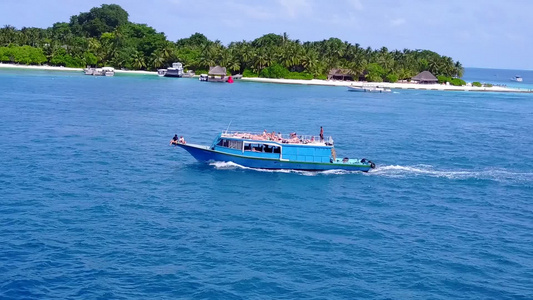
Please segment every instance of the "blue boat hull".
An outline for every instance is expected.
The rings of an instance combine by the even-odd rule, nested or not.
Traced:
[[[366,172],[371,169],[371,165],[344,164],[342,163],[325,163],[303,162],[282,160],[276,159],[256,158],[230,154],[210,149],[209,147],[189,144],[178,144],[176,145],[186,150],[197,160],[203,162],[215,161],[232,162],[245,167],[263,169],[278,169],[299,170],[314,171],[337,170],[360,171]]]

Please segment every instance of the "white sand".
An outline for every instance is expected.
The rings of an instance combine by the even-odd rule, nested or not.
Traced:
[[[456,86],[437,84],[427,84],[405,83],[390,83],[354,82],[331,80],[319,80],[315,79],[311,80],[283,79],[259,78],[242,78],[242,80],[248,81],[269,83],[288,84],[318,85],[331,86],[368,86],[380,86],[393,89],[404,89],[427,90],[452,91],[468,91],[491,92],[526,92],[530,93],[533,91],[529,90],[495,86],[491,87]]]
[[[28,69],[37,70],[60,71],[83,71],[83,69],[81,68],[73,68],[53,66],[44,65],[36,66],[30,65],[26,65],[10,64],[0,63],[0,68],[7,68]],[[121,70],[115,69],[115,72],[118,73],[141,74],[139,75],[157,75],[157,72],[148,71],[128,70]]]
[[[374,86],[378,85],[384,87],[394,89],[436,90],[441,91],[468,91],[491,92],[505,92],[528,93],[533,93],[533,90],[521,89],[495,86],[491,87],[456,86],[436,84],[397,83],[389,83],[355,82],[331,80],[319,80],[315,79],[311,80],[283,79],[259,78],[252,78],[244,77],[240,80],[246,81],[283,84],[321,85],[326,86],[364,86],[362,85]],[[83,68],[72,68],[52,66],[45,65],[39,66],[8,64],[0,63],[0,68],[9,68],[30,69],[39,70],[62,71],[83,71]],[[145,75],[157,75],[157,72],[148,71],[126,70],[115,70],[116,73],[123,73]]]

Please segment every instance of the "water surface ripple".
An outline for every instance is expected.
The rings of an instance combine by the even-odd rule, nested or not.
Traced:
[[[0,79],[0,299],[454,299],[533,299],[533,121],[532,95],[409,91],[381,95],[350,93],[343,88],[246,83],[214,84],[187,79],[172,79],[141,76],[91,77],[73,73],[1,70]],[[230,129],[318,134],[319,126],[324,126],[326,135],[334,135],[338,155],[370,158],[379,166],[368,174],[337,171],[322,172],[256,171],[223,161],[202,166],[183,151],[167,144],[172,134],[184,135],[189,142],[210,143],[216,134],[233,122]]]

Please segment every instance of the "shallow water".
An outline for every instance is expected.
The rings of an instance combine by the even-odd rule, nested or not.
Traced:
[[[533,295],[533,146],[533,96],[520,94],[419,91],[402,91],[390,94],[348,93],[345,88],[250,83],[218,84],[194,80],[119,75],[113,78],[88,77],[76,73],[0,70],[0,195],[0,298],[149,299],[203,298],[238,299],[363,299],[531,299]],[[218,132],[226,129],[231,121],[230,130],[274,131],[316,134],[323,125],[326,134],[334,137],[338,155],[372,159],[379,167],[367,173],[337,171],[307,172],[251,170],[228,162],[198,163],[184,151],[167,143],[175,133],[194,143],[209,144]]]

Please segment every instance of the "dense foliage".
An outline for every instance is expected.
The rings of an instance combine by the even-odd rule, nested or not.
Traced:
[[[227,47],[217,40],[213,42],[199,32],[173,43],[168,41],[164,34],[147,25],[129,22],[127,12],[117,5],[104,5],[70,18],[70,22],[56,23],[48,29],[32,28],[24,28],[18,30],[10,25],[0,29],[0,61],[27,64],[42,64],[59,65],[71,67],[83,67],[87,65],[112,66],[119,68],[152,70],[168,66],[175,61],[181,61],[187,69],[197,70],[206,70],[211,66],[217,65],[226,66],[231,73],[242,73],[246,76],[260,76],[274,78],[297,78],[302,79],[325,78],[331,69],[340,69],[358,79],[373,81],[394,81],[411,78],[422,71],[427,70],[434,74],[449,77],[461,77],[464,69],[459,62],[455,62],[450,58],[428,50],[398,50],[390,51],[385,47],[378,49],[365,48],[334,38],[313,42],[302,42],[290,39],[287,35],[267,34],[252,41],[231,42]]]
[[[457,86],[462,86],[466,84],[467,83],[463,80],[459,78],[455,78],[447,76],[441,75],[440,75],[436,78],[438,79],[438,83],[449,83],[450,85]]]

